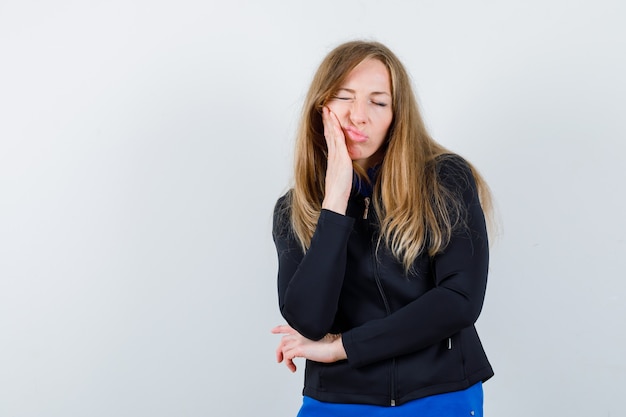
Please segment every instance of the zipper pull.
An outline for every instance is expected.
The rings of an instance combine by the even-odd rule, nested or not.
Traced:
[[[452,348],[452,342],[451,338],[448,338],[448,350],[451,350]]]
[[[364,201],[365,205],[364,213],[363,215],[363,219],[367,219],[368,218],[368,214],[370,202],[370,197],[365,197]]]

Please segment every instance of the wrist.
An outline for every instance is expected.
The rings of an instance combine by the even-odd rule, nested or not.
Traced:
[[[338,361],[347,359],[347,355],[342,341],[342,336],[340,333],[337,338],[333,341],[336,345],[336,360]]]
[[[325,197],[322,203],[322,209],[329,210],[339,214],[345,215],[347,210],[347,199]]]

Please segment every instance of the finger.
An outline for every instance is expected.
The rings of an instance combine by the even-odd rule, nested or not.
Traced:
[[[328,107],[324,106],[322,110],[322,115],[324,131],[324,136],[329,152],[334,148],[334,140],[332,137],[332,132],[333,130],[331,125],[330,116],[330,110]]]
[[[283,337],[281,341],[281,348],[285,355],[289,357],[288,352],[295,351],[300,348],[303,342],[302,337],[290,335]],[[300,352],[299,350],[292,356],[300,356],[298,353]]]
[[[330,126],[332,130],[335,135],[335,138],[338,139],[345,140],[345,137],[338,118],[337,115],[328,108],[328,118]]]
[[[291,371],[292,372],[296,372],[297,368],[296,363],[295,365],[294,359],[299,355],[295,355],[293,351],[290,352],[286,351],[285,354],[285,364]]]
[[[279,345],[275,352],[277,363],[281,363],[283,361],[284,357],[282,347],[283,346]]]
[[[324,134],[329,150],[334,148],[338,143],[345,142],[345,138],[341,129],[341,126],[337,117],[326,105],[323,109],[323,114]]]
[[[295,330],[290,326],[285,324],[281,325],[279,325],[271,329],[271,333],[276,334],[294,334]]]
[[[337,115],[327,108],[327,116],[324,128],[325,136],[329,152],[329,159],[333,156],[338,157],[342,160],[348,156],[346,138],[338,118]]]
[[[294,362],[290,359],[285,361],[285,364],[291,372],[295,373],[297,369],[297,368]]]

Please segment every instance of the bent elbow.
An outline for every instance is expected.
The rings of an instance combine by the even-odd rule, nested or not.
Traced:
[[[331,324],[328,324],[327,321],[319,318],[315,318],[315,315],[303,314],[300,312],[294,312],[286,306],[284,304],[280,309],[283,317],[291,327],[301,335],[308,339],[315,341],[320,340],[330,332]]]
[[[463,328],[471,326],[475,324],[479,317],[482,309],[482,304],[468,299],[465,299],[463,303],[460,304],[457,316],[458,323],[457,324],[459,328]]]
[[[461,292],[453,290],[447,293],[449,294],[448,303],[443,303],[443,305],[447,305],[450,307],[441,312],[449,318],[449,323],[452,329],[462,329],[474,325],[478,319],[481,312],[483,303],[482,298],[478,299]]]

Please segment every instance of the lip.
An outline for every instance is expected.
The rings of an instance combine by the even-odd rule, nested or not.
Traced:
[[[344,132],[352,142],[363,142],[367,140],[368,136],[359,130],[354,127],[349,126],[343,128]]]

